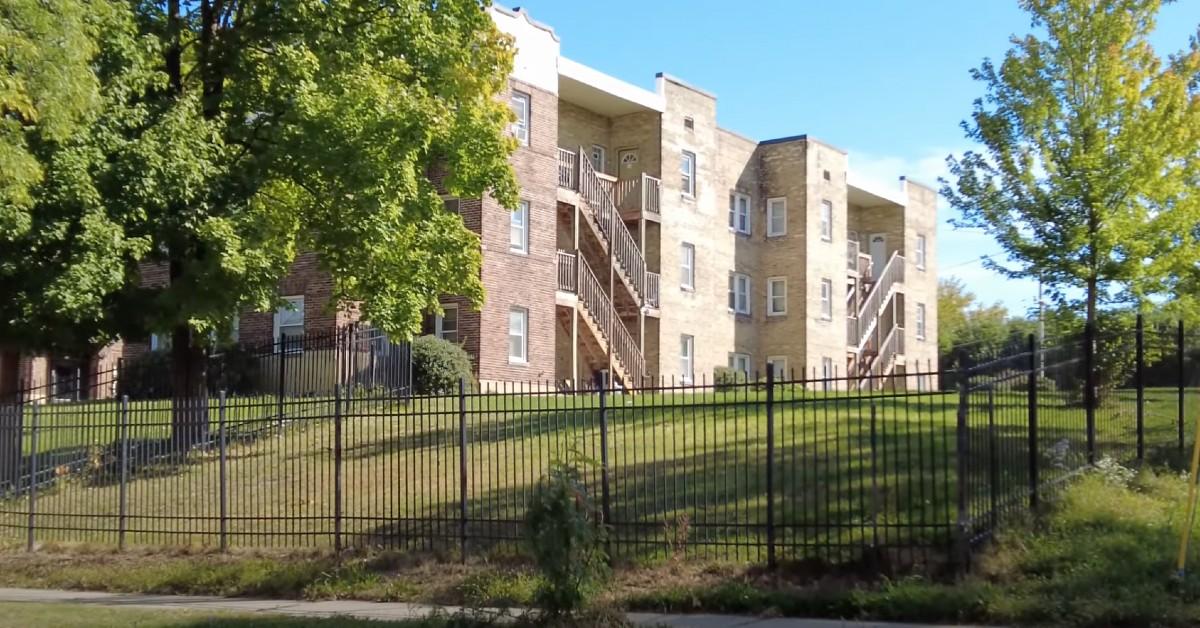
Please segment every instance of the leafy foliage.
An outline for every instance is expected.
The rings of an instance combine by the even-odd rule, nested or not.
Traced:
[[[516,143],[504,132],[512,114],[500,97],[512,66],[512,48],[478,0],[366,0],[169,0],[164,3],[130,3],[117,0],[14,0],[0,9],[0,62],[10,70],[0,82],[0,287],[5,340],[28,346],[89,345],[170,330],[202,346],[212,330],[224,331],[239,308],[270,309],[278,304],[277,284],[299,252],[312,251],[332,277],[336,303],[359,303],[363,316],[395,338],[411,336],[442,293],[460,293],[477,303],[482,299],[478,238],[442,205],[437,182],[456,197],[476,197],[489,193],[505,206],[516,205],[516,183],[507,160]],[[143,286],[146,265],[164,270],[170,282]],[[176,335],[176,353],[193,349]]]
[[[535,487],[526,516],[524,530],[527,545],[543,580],[537,594],[538,606],[553,617],[579,612],[607,573],[607,559],[604,549],[606,532],[596,508],[586,491],[579,469],[567,463],[556,462]]]
[[[1022,350],[1027,342],[1028,334],[1036,332],[1036,323],[1013,316],[999,303],[988,306],[979,303],[976,296],[967,290],[960,280],[953,278],[940,280],[938,287],[938,339],[940,360],[942,368],[957,368],[962,361],[975,363],[1010,350]]]
[[[1107,302],[1143,302],[1148,295],[1167,292],[1194,275],[1200,249],[1195,225],[1200,222],[1200,199],[1194,189],[1200,170],[1200,83],[1200,40],[1193,39],[1186,50],[1163,61],[1148,43],[1162,0],[1022,0],[1039,33],[1017,38],[999,66],[987,59],[971,74],[986,87],[986,96],[976,101],[972,119],[962,124],[968,138],[983,147],[948,159],[953,183],[943,180],[942,193],[961,214],[958,225],[984,229],[1002,246],[1011,264],[987,260],[988,266],[1008,276],[1042,279],[1057,303],[1073,304],[1082,293],[1088,321],[1096,321],[1098,308]]]
[[[745,372],[741,370],[728,367],[719,366],[714,368],[713,377],[713,383],[716,390],[727,390],[732,389],[738,385],[747,383],[747,377]]]
[[[432,335],[415,338],[412,343],[413,383],[416,394],[448,394],[457,391],[460,381],[466,382],[469,386],[473,380],[472,366],[469,355],[458,345]]]

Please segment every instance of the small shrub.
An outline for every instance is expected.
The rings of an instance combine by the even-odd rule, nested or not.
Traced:
[[[460,379],[472,383],[472,366],[468,354],[458,345],[434,336],[423,336],[415,339],[412,344],[413,379],[414,393],[419,394],[443,394],[457,391]]]
[[[542,578],[535,597],[539,607],[552,617],[569,616],[581,611],[607,573],[607,557],[604,551],[606,535],[598,513],[583,484],[579,470],[570,464],[558,462],[552,465],[549,473],[537,483],[526,517],[524,529],[527,544]]]
[[[745,372],[739,370],[726,367],[715,367],[713,375],[714,388],[717,390],[727,390],[738,385],[742,385],[747,383],[747,378]]]

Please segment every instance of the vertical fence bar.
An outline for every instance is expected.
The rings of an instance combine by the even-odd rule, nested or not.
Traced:
[[[602,514],[603,523],[607,526],[611,525],[611,510],[609,476],[608,443],[607,408],[607,401],[608,373],[600,373],[597,379],[599,387],[599,416],[601,459]],[[611,539],[608,554],[611,560]],[[610,534],[607,538],[612,539]]]
[[[988,409],[988,456],[990,505],[990,527],[993,534],[997,530],[999,505],[999,464],[998,460],[995,418],[995,394],[994,386],[989,386],[987,399]]]
[[[220,550],[225,553],[228,549],[228,487],[227,454],[226,391],[221,389],[218,398],[219,405],[218,413],[219,478],[219,528]]]
[[[1096,461],[1096,374],[1095,353],[1096,329],[1093,323],[1089,323],[1085,326],[1084,337],[1084,357],[1085,379],[1084,401],[1085,407],[1087,460],[1089,465],[1094,465]]]
[[[767,389],[766,394],[766,489],[767,496],[766,509],[766,520],[767,561],[769,568],[775,568],[777,564],[776,557],[776,539],[774,501],[774,458],[775,442],[774,393],[775,386],[773,366],[768,362],[766,370]]]
[[[1136,331],[1135,335],[1136,349],[1135,381],[1136,389],[1136,437],[1137,461],[1140,463],[1144,462],[1144,439],[1145,435],[1144,416],[1144,390],[1145,386],[1144,375],[1144,318],[1140,312],[1136,318]]]
[[[968,478],[969,472],[968,461],[969,449],[968,416],[969,397],[968,370],[960,366],[958,379],[959,399],[956,421],[956,496],[955,565],[964,573],[969,566],[969,552],[968,529],[969,516],[968,509]]]
[[[1177,444],[1178,450],[1181,456],[1185,449],[1184,422],[1185,402],[1185,333],[1184,322],[1180,319],[1177,326],[1178,387],[1177,394]]]
[[[878,563],[880,558],[878,517],[881,506],[881,498],[878,483],[878,449],[877,404],[873,399],[869,406],[870,421],[869,428],[870,461],[871,469],[871,528],[872,536],[871,549],[871,561]]]
[[[286,353],[284,341],[286,336],[281,332],[278,337],[277,348],[278,366],[277,413],[277,422],[279,429],[282,429],[284,420],[284,405],[285,377],[285,371]]]
[[[1039,467],[1040,459],[1038,447],[1038,390],[1040,385],[1039,376],[1039,357],[1044,348],[1038,345],[1036,335],[1031,333],[1028,337],[1029,369],[1027,400],[1027,422],[1028,432],[1027,436],[1029,505],[1032,510],[1037,508],[1039,504]]]
[[[33,552],[35,547],[36,508],[37,492],[37,481],[39,457],[38,430],[39,407],[35,402],[30,411],[31,447],[28,504],[27,539],[26,548],[27,552]]]
[[[343,546],[342,534],[343,530],[343,466],[342,462],[343,438],[342,399],[342,386],[338,383],[334,388],[335,397],[334,412],[334,549],[340,552]]]
[[[118,549],[122,551],[126,548],[127,525],[127,504],[129,469],[129,440],[128,436],[129,418],[129,400],[128,395],[123,395],[120,404],[120,424],[119,429],[120,451],[120,458],[118,508]]]
[[[468,467],[467,444],[468,446],[465,391],[466,387],[465,380],[460,378],[458,399],[459,429],[459,448],[460,452],[459,465],[460,484],[459,489],[459,528],[461,560],[465,563],[467,559],[467,548],[468,538],[467,534],[468,510],[467,500],[468,486],[467,471]]]

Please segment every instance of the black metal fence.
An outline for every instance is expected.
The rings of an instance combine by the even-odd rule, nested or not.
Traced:
[[[617,557],[682,556],[754,562],[857,566],[878,571],[937,570],[962,565],[1008,514],[1030,509],[1062,482],[1105,456],[1128,462],[1178,454],[1184,442],[1184,413],[1196,390],[1185,386],[1196,373],[1181,333],[1139,330],[1130,381],[1107,381],[1102,362],[1127,338],[1083,336],[1009,353],[958,372],[924,371],[913,365],[859,385],[859,377],[766,376],[749,382],[677,384],[668,380],[630,393],[604,389],[562,393],[554,385],[514,384],[483,392],[464,385],[454,394],[421,396],[348,378],[285,396],[266,389],[187,400],[121,398],[74,404],[23,403],[0,409],[0,477],[10,477],[7,498],[0,501],[0,535],[33,548],[39,542],[264,547],[395,548],[466,556],[512,551],[520,537],[523,514],[537,480],[555,459],[579,463],[611,529],[611,550]],[[182,444],[171,436],[179,417],[198,413],[208,420],[207,439]],[[1163,361],[1177,363],[1170,386],[1151,387]]]

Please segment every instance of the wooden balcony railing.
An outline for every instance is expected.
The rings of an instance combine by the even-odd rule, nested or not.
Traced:
[[[661,216],[661,182],[658,178],[642,173],[639,177],[631,179],[622,179],[617,181],[615,200],[618,208],[623,211],[633,211],[638,210],[656,217]]]
[[[626,386],[630,388],[640,387],[645,373],[645,360],[639,345],[619,317],[609,298],[585,261],[577,253],[575,257],[577,273],[576,285],[579,299],[600,328],[614,356],[627,375]],[[564,259],[560,256],[560,264]]]
[[[588,159],[575,159],[578,164],[579,182],[578,190],[590,211],[585,212],[606,240],[618,265],[630,283],[640,303],[645,295],[645,262],[637,242],[623,222],[608,190],[613,189],[598,176]]]
[[[646,303],[648,306],[656,309],[660,307],[660,274],[648,271],[646,274]]]
[[[564,188],[573,190],[577,190],[578,174],[578,154],[570,150],[558,148],[558,186]]]
[[[557,252],[557,264],[558,290],[574,293],[577,289],[577,259],[576,254],[561,250]]]

